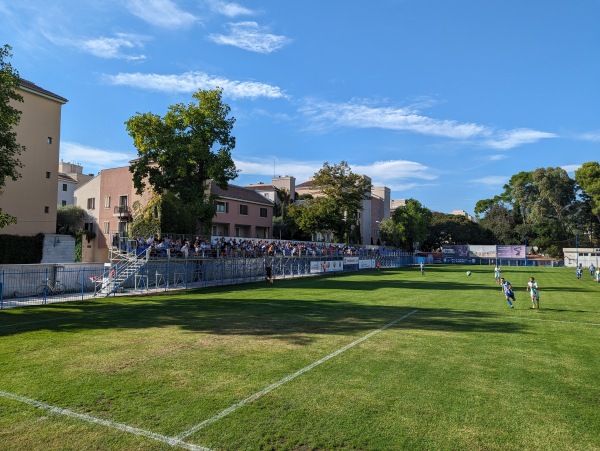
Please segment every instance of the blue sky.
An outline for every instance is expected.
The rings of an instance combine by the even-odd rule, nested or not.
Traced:
[[[571,173],[585,161],[598,161],[600,141],[600,2],[596,0],[565,1],[393,0],[220,1],[216,0],[27,0],[0,0],[0,44],[12,45],[12,62],[20,76],[70,100],[62,109],[61,159],[82,164],[86,173],[124,165],[137,154],[123,123],[137,112],[164,115],[171,104],[191,102],[193,91],[220,86],[236,120],[233,133],[237,141],[233,156],[240,173],[234,184],[269,182],[274,175],[293,175],[299,184],[320,169],[325,161],[333,165],[345,159],[356,173],[369,174],[375,186],[390,186],[393,199],[414,198],[432,210],[448,213],[459,208],[472,214],[476,201],[497,195],[513,173],[558,165]]]

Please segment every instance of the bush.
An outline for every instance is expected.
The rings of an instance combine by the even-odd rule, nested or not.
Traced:
[[[0,235],[0,264],[32,264],[41,262],[43,255],[44,234],[40,234],[33,236],[5,235]]]

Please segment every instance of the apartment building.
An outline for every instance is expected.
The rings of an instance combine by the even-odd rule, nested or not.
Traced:
[[[60,161],[58,167],[58,197],[57,202],[58,206],[63,206],[74,205],[74,193],[77,188],[93,178],[94,174],[83,174],[83,168],[81,165]]]
[[[128,235],[134,215],[133,206],[141,208],[147,204],[152,196],[152,190],[147,190],[141,195],[136,195],[129,166],[102,170],[99,174],[83,185],[75,190],[75,204],[86,210],[85,230],[93,233],[96,237],[89,241],[83,238],[82,255],[82,262],[108,262],[110,257],[110,249],[112,245],[112,238],[115,234]],[[211,181],[210,186],[212,194],[217,196],[216,204],[217,212],[212,223],[212,236],[230,236],[252,238],[272,238],[273,203],[253,190],[230,184],[229,189],[223,190]]]
[[[260,193],[252,189],[230,184],[227,190],[220,189],[215,183],[211,181],[211,194],[216,195],[216,214],[213,219],[211,235],[218,236],[267,239],[272,238],[273,202]]]
[[[24,102],[17,102],[12,105],[22,112],[20,122],[15,130],[19,144],[24,145],[27,149],[18,157],[24,166],[18,170],[23,176],[16,181],[7,178],[0,200],[0,207],[5,212],[17,217],[17,223],[1,229],[1,233],[28,236],[40,233],[51,234],[56,232],[56,218],[58,198],[57,188],[61,118],[61,108],[68,100],[43,88],[21,78],[19,90]]]
[[[367,194],[367,198],[361,202],[361,211],[357,213],[361,232],[361,244],[367,245],[374,244],[378,244],[379,232],[379,225],[382,219],[390,219],[390,207],[391,203],[390,196],[391,191],[388,187],[382,186],[372,187],[371,192]],[[310,194],[314,197],[318,197],[322,195],[314,185],[312,178],[306,182],[300,184],[295,187],[295,190],[298,195]],[[329,236],[315,238],[322,238],[326,240],[333,239]],[[370,181],[370,177],[363,175],[363,177]]]
[[[141,205],[145,205],[153,194],[148,190],[141,195],[136,194],[132,179],[132,175],[129,170],[129,166],[101,170],[99,174],[83,185],[75,190],[75,204],[86,210],[86,217],[84,225],[84,229],[95,234],[96,238],[88,242],[84,236],[82,250],[82,262],[109,262],[109,251],[112,244],[112,237],[116,232],[123,235],[128,233],[133,217],[132,207],[138,200]]]

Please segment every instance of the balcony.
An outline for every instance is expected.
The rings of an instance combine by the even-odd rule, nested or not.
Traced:
[[[131,208],[128,206],[115,206],[114,209],[113,213],[113,217],[118,217],[122,219],[130,219],[131,217]]]

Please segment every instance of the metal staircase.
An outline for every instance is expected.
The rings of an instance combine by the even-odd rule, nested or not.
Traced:
[[[143,270],[149,258],[149,248],[148,251],[138,255],[134,252],[127,252],[113,253],[111,257],[111,266],[105,270],[102,279],[103,281],[98,292],[104,294],[106,297],[117,292],[121,288],[134,276]]]

